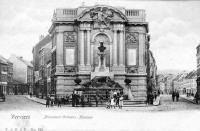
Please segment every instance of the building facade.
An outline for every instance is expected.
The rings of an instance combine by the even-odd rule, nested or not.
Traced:
[[[196,48],[196,53],[197,51],[196,55],[197,59],[197,81],[196,79],[197,85],[197,92],[200,97],[200,43]]]
[[[50,94],[51,88],[50,84],[51,80],[50,78],[51,74],[50,76],[51,62],[51,54],[52,42],[49,42],[49,43],[43,46],[42,47],[39,52],[39,61],[40,59],[39,66],[39,91],[40,89],[39,94],[40,97],[41,95],[43,99],[44,95],[45,97]]]
[[[1,56],[0,57],[0,93],[7,94],[12,94],[14,93],[13,86],[13,64],[8,60]]]
[[[34,81],[33,94],[37,96],[41,95],[42,93],[42,89],[44,88],[43,85],[43,81],[41,84],[41,79],[42,79],[41,75],[42,69],[41,71],[42,65],[41,67],[42,62],[43,62],[45,61],[41,59],[43,59],[41,54],[43,54],[43,57],[45,52],[42,51],[42,48],[46,45],[51,42],[51,38],[50,35],[45,36],[41,35],[39,38],[39,42],[34,46],[32,51],[33,57],[33,63],[34,77]],[[48,58],[51,59],[51,56]],[[39,82],[40,79],[40,84]]]
[[[134,99],[146,99],[147,83],[147,65],[148,63],[146,54],[149,46],[148,33],[148,24],[145,17],[146,15],[144,10],[127,9],[123,8],[117,8],[109,6],[96,5],[94,6],[82,6],[78,8],[64,9],[56,9],[53,15],[52,24],[51,28],[49,29],[52,39],[52,59],[51,67],[52,85],[55,90],[56,95],[61,95],[71,94],[75,87],[74,79],[79,78],[84,82],[88,81],[97,76],[108,76],[121,85],[126,90],[124,82],[126,78],[131,80],[131,89]],[[99,61],[98,48],[99,47],[101,42],[105,48],[105,62],[106,70],[102,71],[98,70]]]
[[[32,92],[33,84],[33,67],[32,63],[29,62],[23,59],[23,57],[19,57],[14,55],[11,55],[9,59],[13,64],[13,79],[19,83],[24,83],[23,88],[20,92],[20,94],[27,94],[31,92]],[[17,94],[19,94],[18,92]]]

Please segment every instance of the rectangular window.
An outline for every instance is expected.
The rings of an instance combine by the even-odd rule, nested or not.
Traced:
[[[136,53],[136,49],[128,49],[128,65],[136,65],[136,58],[137,54]]]
[[[65,59],[66,65],[74,65],[75,63],[75,49],[73,48],[66,48],[65,53]]]

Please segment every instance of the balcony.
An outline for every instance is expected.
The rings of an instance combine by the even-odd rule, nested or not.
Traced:
[[[56,9],[56,11],[54,13],[52,21],[74,21],[75,17],[76,19],[77,13],[77,9]]]
[[[76,8],[74,9],[56,9],[53,15],[53,19],[52,20],[53,22],[58,21],[64,21],[73,22],[74,20],[77,16],[78,15],[77,12],[78,9]],[[145,11],[146,10],[141,10],[127,9],[125,12],[125,16],[127,17],[129,22],[145,22],[145,16],[146,18]]]
[[[145,22],[145,16],[146,18],[145,10],[135,10],[129,9],[125,11],[125,14],[128,19],[129,22]]]

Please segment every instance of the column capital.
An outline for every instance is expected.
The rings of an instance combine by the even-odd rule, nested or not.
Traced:
[[[114,24],[113,26],[113,30],[120,31],[124,31],[125,27],[124,28],[124,24]]]
[[[81,23],[79,27],[80,27],[80,30],[91,30],[91,26],[90,23]]]

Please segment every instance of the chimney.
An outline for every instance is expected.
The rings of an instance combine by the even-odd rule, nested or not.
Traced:
[[[41,41],[44,37],[44,35],[40,35],[39,37],[39,41]]]

